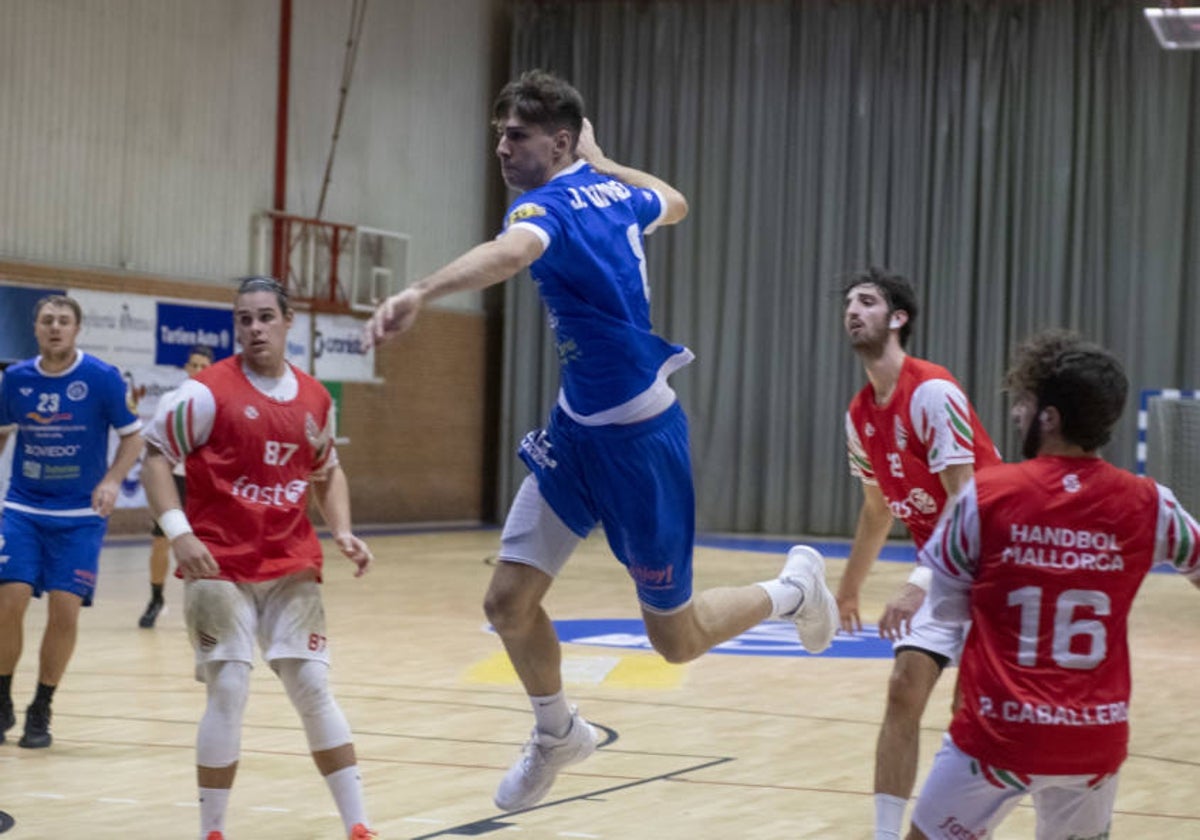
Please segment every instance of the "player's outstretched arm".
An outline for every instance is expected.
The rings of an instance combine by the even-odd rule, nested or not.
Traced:
[[[535,233],[516,228],[491,241],[480,244],[436,271],[382,302],[365,326],[365,339],[369,347],[380,344],[412,328],[421,309],[426,303],[456,292],[479,290],[506,280],[532,264],[543,253],[544,245]]]
[[[619,180],[632,186],[653,189],[662,195],[667,205],[665,214],[660,224],[674,224],[686,217],[689,207],[685,196],[677,189],[662,179],[647,172],[617,163],[606,157],[596,141],[593,126],[585,117],[576,148],[576,154],[599,172],[610,175]]]
[[[334,465],[323,474],[313,479],[312,486],[315,500],[338,548],[345,557],[356,565],[356,578],[365,573],[374,557],[366,543],[352,533],[349,492],[347,479],[340,465]]]
[[[842,629],[849,633],[861,630],[862,625],[859,610],[859,597],[862,586],[874,562],[885,543],[892,524],[892,517],[883,493],[877,485],[862,483],[863,499],[849,556],[836,596]]]

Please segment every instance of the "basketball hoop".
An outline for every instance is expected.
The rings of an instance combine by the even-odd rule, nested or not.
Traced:
[[[261,211],[254,216],[254,260],[256,272],[276,277],[288,290],[294,301],[307,304],[313,310],[331,312],[372,312],[378,303],[407,284],[407,270],[409,237],[405,234],[363,226],[332,222],[275,211]]]
[[[1161,46],[1166,50],[1200,49],[1200,7],[1180,7],[1164,4],[1163,6],[1144,9],[1144,14]]]

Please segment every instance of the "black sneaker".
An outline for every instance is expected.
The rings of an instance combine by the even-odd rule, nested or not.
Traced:
[[[16,721],[15,715],[11,699],[0,701],[0,745],[6,741],[4,733],[15,725]]]
[[[52,738],[49,729],[51,714],[49,707],[42,709],[31,705],[27,708],[24,729],[24,733],[17,745],[23,748],[32,749],[48,748],[51,744]]]
[[[161,600],[151,599],[148,604],[143,614],[140,618],[138,622],[139,627],[147,629],[154,627],[156,619],[165,609],[165,602]]]

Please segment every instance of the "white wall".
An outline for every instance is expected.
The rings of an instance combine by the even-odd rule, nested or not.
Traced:
[[[266,0],[3,0],[0,5],[0,253],[5,258],[131,269],[173,277],[223,281],[251,269],[251,215],[270,206],[273,193],[279,2]],[[370,1],[324,216],[331,220],[396,230],[413,236],[409,264],[416,277],[493,233],[497,223],[486,204],[489,180],[497,177],[488,125],[495,51],[497,0]],[[303,215],[315,211],[336,112],[351,0],[298,0],[294,3],[287,210]]]

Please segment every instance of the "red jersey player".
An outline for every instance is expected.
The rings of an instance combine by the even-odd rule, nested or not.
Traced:
[[[351,532],[348,486],[334,447],[330,396],[319,383],[285,361],[287,332],[294,316],[285,290],[271,278],[249,277],[241,282],[234,309],[235,333],[242,352],[208,368],[164,399],[146,436],[149,452],[142,472],[148,498],[176,556],[177,574],[185,579],[185,616],[195,653],[197,678],[206,683],[207,704],[197,737],[197,772],[200,795],[201,839],[222,840],[226,810],[238,763],[241,728],[256,640],[264,658],[280,678],[303,723],[312,757],[330,790],[351,840],[370,837],[351,730],[329,689],[325,621],[320,592],[322,550],[306,512],[310,487],[340,550],[363,574],[372,558],[369,548]],[[171,477],[171,462],[186,464],[186,514]]]
[[[1037,838],[1108,837],[1119,769],[1127,752],[1130,685],[1127,620],[1133,598],[1153,564],[1166,561],[1200,587],[1200,528],[1166,487],[1109,465],[1097,455],[1121,414],[1128,384],[1119,363],[1102,348],[1052,332],[1038,335],[1020,347],[1007,382],[1014,397],[1013,418],[1023,435],[1024,463],[998,467],[977,476],[952,505],[921,557],[935,569],[930,598],[935,617],[973,621],[959,668],[962,699],[916,805],[909,839],[991,837],[995,828],[1027,792],[1037,811]]]
[[[968,482],[975,470],[1001,463],[993,443],[956,380],[944,367],[908,355],[904,349],[918,311],[915,293],[904,277],[875,268],[850,276],[843,285],[843,323],[851,343],[863,363],[869,382],[851,402],[845,421],[851,473],[862,480],[863,501],[848,562],[836,595],[843,630],[859,630],[858,593],[872,564],[886,540],[894,517],[904,522],[918,548],[929,538],[947,501]],[[905,808],[915,784],[921,716],[943,668],[958,658],[964,634],[962,623],[933,621],[924,598],[931,572],[919,565],[902,590],[890,601],[879,625],[880,634],[894,641],[896,656],[889,685],[885,716],[877,740],[875,774],[876,840],[899,840]]]

